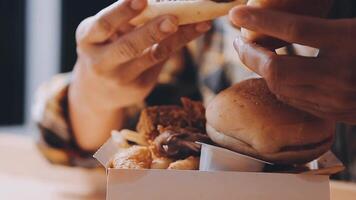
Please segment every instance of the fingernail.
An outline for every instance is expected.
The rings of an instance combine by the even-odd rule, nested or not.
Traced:
[[[168,17],[162,21],[159,27],[160,31],[167,33],[172,33],[177,31],[178,29],[178,21],[176,17],[170,16]]]
[[[248,23],[250,21],[251,17],[251,16],[248,11],[247,11],[245,7],[244,7],[239,6],[234,8],[229,11],[229,17],[232,23],[237,26],[241,26]]]
[[[152,48],[152,55],[154,58],[154,59],[158,61],[166,58],[168,54],[168,50],[162,46],[158,45],[160,44],[155,44]]]
[[[238,51],[240,46],[242,42],[241,40],[241,36],[237,36],[239,37],[236,37],[233,43],[233,45],[236,51],[237,50]]]
[[[212,26],[210,22],[202,22],[204,23],[200,23],[195,26],[197,27],[195,27],[198,32],[205,32],[211,29]]]
[[[144,0],[132,0],[130,4],[130,7],[134,10],[141,10],[145,7],[146,1]]]

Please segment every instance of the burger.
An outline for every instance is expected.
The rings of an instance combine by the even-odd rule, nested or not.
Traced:
[[[264,79],[249,79],[233,86],[222,92],[213,99],[209,104],[206,111],[206,131],[211,140],[222,147],[272,163],[289,165],[294,164],[303,164],[311,161],[317,158],[329,150],[333,142],[334,137],[335,123],[322,119],[316,117],[280,102],[275,95],[271,93]]]

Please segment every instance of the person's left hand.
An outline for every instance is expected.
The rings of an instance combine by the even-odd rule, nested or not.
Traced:
[[[295,43],[313,47],[320,49],[319,55],[314,58],[298,56],[277,55],[274,50],[268,48],[247,40],[240,36],[235,40],[234,45],[242,62],[249,68],[264,78],[267,82],[270,89],[279,99],[288,104],[305,111],[320,117],[348,123],[356,124],[356,19],[331,20],[297,15],[260,8],[244,6],[240,6],[231,10],[230,15],[230,19],[234,25],[271,36],[291,43]]]

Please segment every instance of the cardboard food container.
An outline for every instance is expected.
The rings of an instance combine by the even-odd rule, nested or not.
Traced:
[[[231,200],[241,199],[246,200],[303,200],[307,199],[318,200],[329,200],[330,196],[329,175],[340,171],[344,168],[341,162],[330,152],[309,164],[309,170],[298,174],[287,173],[243,172],[236,171],[237,169],[226,163],[226,159],[231,159],[229,150],[218,147],[208,146],[202,147],[201,166],[201,170],[192,171],[174,170],[144,170],[116,169],[110,168],[112,158],[120,149],[119,145],[113,136],[96,152],[94,156],[107,170],[107,200],[157,200],[161,199],[180,200],[184,199],[205,200],[216,200],[218,199]],[[252,162],[247,166],[253,166],[255,171],[263,169],[260,165]],[[220,160],[224,165],[211,164]],[[204,155],[205,152],[209,152],[214,155]],[[219,159],[224,156],[228,156],[224,159]],[[247,159],[243,155],[242,159]],[[211,149],[207,151],[206,147]],[[259,160],[252,160],[259,162]]]

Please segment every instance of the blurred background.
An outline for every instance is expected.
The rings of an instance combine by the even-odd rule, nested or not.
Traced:
[[[31,122],[31,105],[33,104],[34,94],[39,85],[44,82],[57,73],[71,71],[76,59],[74,34],[77,26],[83,19],[96,13],[103,8],[116,1],[114,0],[0,0],[0,65],[1,69],[0,78],[0,139],[3,134],[10,135],[28,135],[35,137],[37,132],[36,126]],[[340,124],[338,128],[338,137],[333,150],[348,168],[345,172],[332,178],[356,182],[356,128]],[[332,13],[331,17],[349,17],[356,16],[355,10],[356,2],[337,0],[337,4]]]
[[[21,133],[26,132],[34,132],[35,128],[31,122],[31,107],[34,93],[40,84],[47,80],[56,73],[71,71],[76,59],[74,34],[77,26],[83,19],[94,14],[115,1],[116,0],[78,0],[74,1],[68,0],[0,0],[0,23],[1,27],[0,36],[0,63],[2,70],[0,77],[0,88],[1,92],[0,105],[0,131],[5,132]]]

